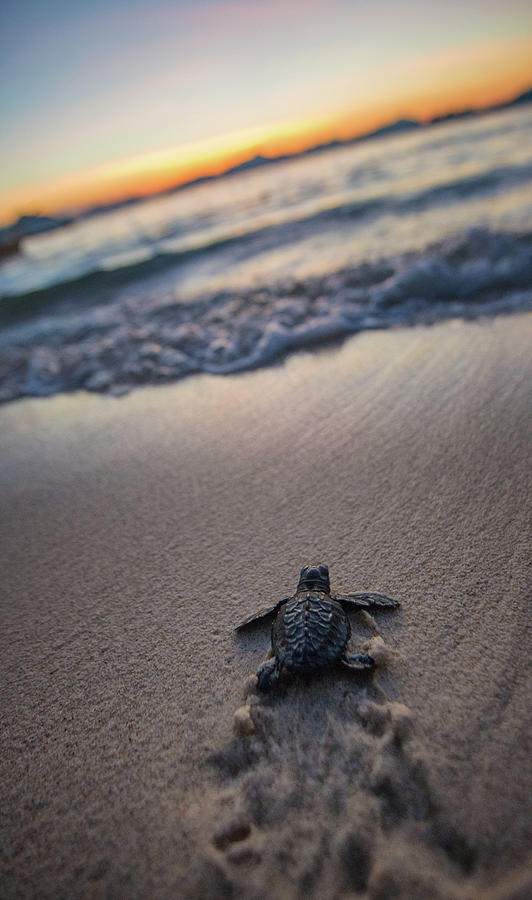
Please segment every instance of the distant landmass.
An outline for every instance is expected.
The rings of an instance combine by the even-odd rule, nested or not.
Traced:
[[[356,137],[344,140],[335,139],[329,142],[316,145],[294,154],[279,155],[274,157],[267,157],[259,154],[250,159],[228,169],[218,176],[209,176],[164,191],[166,194],[196,184],[200,181],[215,179],[265,165],[316,153],[329,149],[361,142],[371,139],[411,130],[423,127],[422,123],[416,120],[402,119]]]
[[[64,226],[74,221],[74,217],[52,217],[40,215],[22,215],[18,220],[8,227],[0,229],[0,258],[11,255],[17,252],[21,241],[25,237],[56,229]]]
[[[38,215],[23,215],[11,225],[0,229],[0,258],[16,254],[24,237],[63,227],[75,220],[91,217],[132,205],[142,200],[172,194],[190,187],[282,161],[310,155],[337,147],[348,146],[367,141],[438,125],[443,123],[472,117],[525,104],[532,102],[532,87],[507,101],[480,109],[469,109],[453,112],[438,116],[424,122],[414,119],[400,119],[364,134],[346,139],[334,139],[326,143],[317,144],[297,153],[269,157],[259,154],[216,175],[206,175],[193,180],[166,188],[148,195],[134,196],[107,204],[100,204],[89,208],[74,216],[53,217]]]

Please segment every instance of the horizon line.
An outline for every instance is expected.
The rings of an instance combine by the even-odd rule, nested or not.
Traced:
[[[374,127],[369,130],[347,132],[347,136],[341,136],[341,120],[336,121],[336,131],[324,140],[315,138],[301,144],[296,140],[297,149],[277,152],[270,155],[264,146],[267,139],[247,147],[243,150],[216,157],[226,165],[221,168],[215,161],[210,165],[206,163],[205,169],[193,177],[175,178],[163,186],[134,192],[130,189],[112,199],[91,202],[82,205],[66,204],[59,206],[45,204],[40,208],[25,207],[15,216],[8,219],[0,216],[0,229],[15,228],[17,223],[24,217],[60,218],[72,221],[131,204],[174,193],[205,182],[221,179],[243,171],[256,160],[261,159],[256,168],[280,161],[285,161],[333,147],[384,137],[386,130],[402,123],[411,123],[411,129],[429,127],[457,118],[485,114],[510,107],[532,92],[532,83],[527,81],[528,87],[508,94],[505,100],[483,104],[459,106],[437,115],[429,116],[410,116],[407,111],[393,119],[387,118],[377,119]],[[129,160],[123,160],[112,167],[117,168],[125,165]],[[147,181],[153,172],[145,172]],[[270,141],[276,142],[273,136]],[[297,126],[294,130],[297,136]]]

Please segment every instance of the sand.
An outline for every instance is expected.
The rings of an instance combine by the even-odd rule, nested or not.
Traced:
[[[336,349],[294,356],[276,368],[222,378],[202,376],[168,387],[143,389],[119,400],[81,394],[15,403],[0,409],[2,601],[2,897],[172,897],[449,898],[523,900],[532,894],[532,756],[528,522],[532,316],[518,316],[359,335]],[[244,698],[243,684],[267,654],[268,625],[236,636],[231,629],[247,614],[294,591],[300,567],[308,561],[327,561],[335,589],[383,591],[403,602],[398,613],[352,614],[353,647],[379,635],[393,654],[369,677],[334,669],[308,681],[291,681],[269,696]],[[254,733],[233,736],[233,713],[244,705]]]

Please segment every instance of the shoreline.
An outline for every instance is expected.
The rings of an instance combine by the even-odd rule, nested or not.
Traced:
[[[529,890],[531,728],[526,639],[528,553],[525,500],[528,486],[531,314],[358,334],[334,350],[290,356],[281,365],[219,379],[206,374],[113,400],[83,393],[9,404],[0,409],[3,658],[6,674],[2,701],[6,896],[226,896],[258,897],[269,889],[283,896],[381,896],[510,899],[516,877]],[[328,562],[334,589],[380,590],[402,601],[399,614],[375,616],[377,631],[399,656],[366,683],[335,672],[259,701],[254,736],[234,740],[231,717],[242,701],[242,682],[265,656],[268,627],[237,639],[231,630],[245,615],[294,589],[300,567],[311,557]],[[368,622],[352,618],[354,644],[368,636]]]
[[[85,297],[73,306],[71,291],[67,290],[56,306],[24,322],[24,316],[31,315],[32,298],[17,303],[23,318],[5,328],[0,341],[0,404],[26,396],[50,396],[82,390],[119,396],[145,385],[168,384],[201,373],[224,375],[260,369],[299,351],[370,330],[427,325],[460,317],[469,320],[494,315],[523,313],[532,309],[532,234],[476,228],[462,231],[424,247],[422,251],[400,253],[356,263],[329,273],[285,280],[266,287],[226,288],[180,299],[164,280],[143,279],[130,290],[105,288],[105,273],[94,276],[101,287],[91,309]],[[0,301],[0,318],[9,321],[14,305]],[[174,274],[185,278],[184,270],[177,267]],[[43,296],[35,294],[33,299],[42,304]],[[110,275],[121,278],[121,270]]]

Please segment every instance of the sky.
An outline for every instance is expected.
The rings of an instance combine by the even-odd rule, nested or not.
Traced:
[[[205,174],[216,173],[259,152],[271,155],[296,151],[320,141],[353,136],[405,115],[426,118],[456,109],[488,105],[532,86],[532,5],[529,0],[451,0],[438,4],[420,0],[151,0],[94,0],[86,4],[69,0],[3,0],[0,15],[0,113],[3,135],[0,148],[0,221],[6,222],[25,212],[57,212],[156,190]]]

